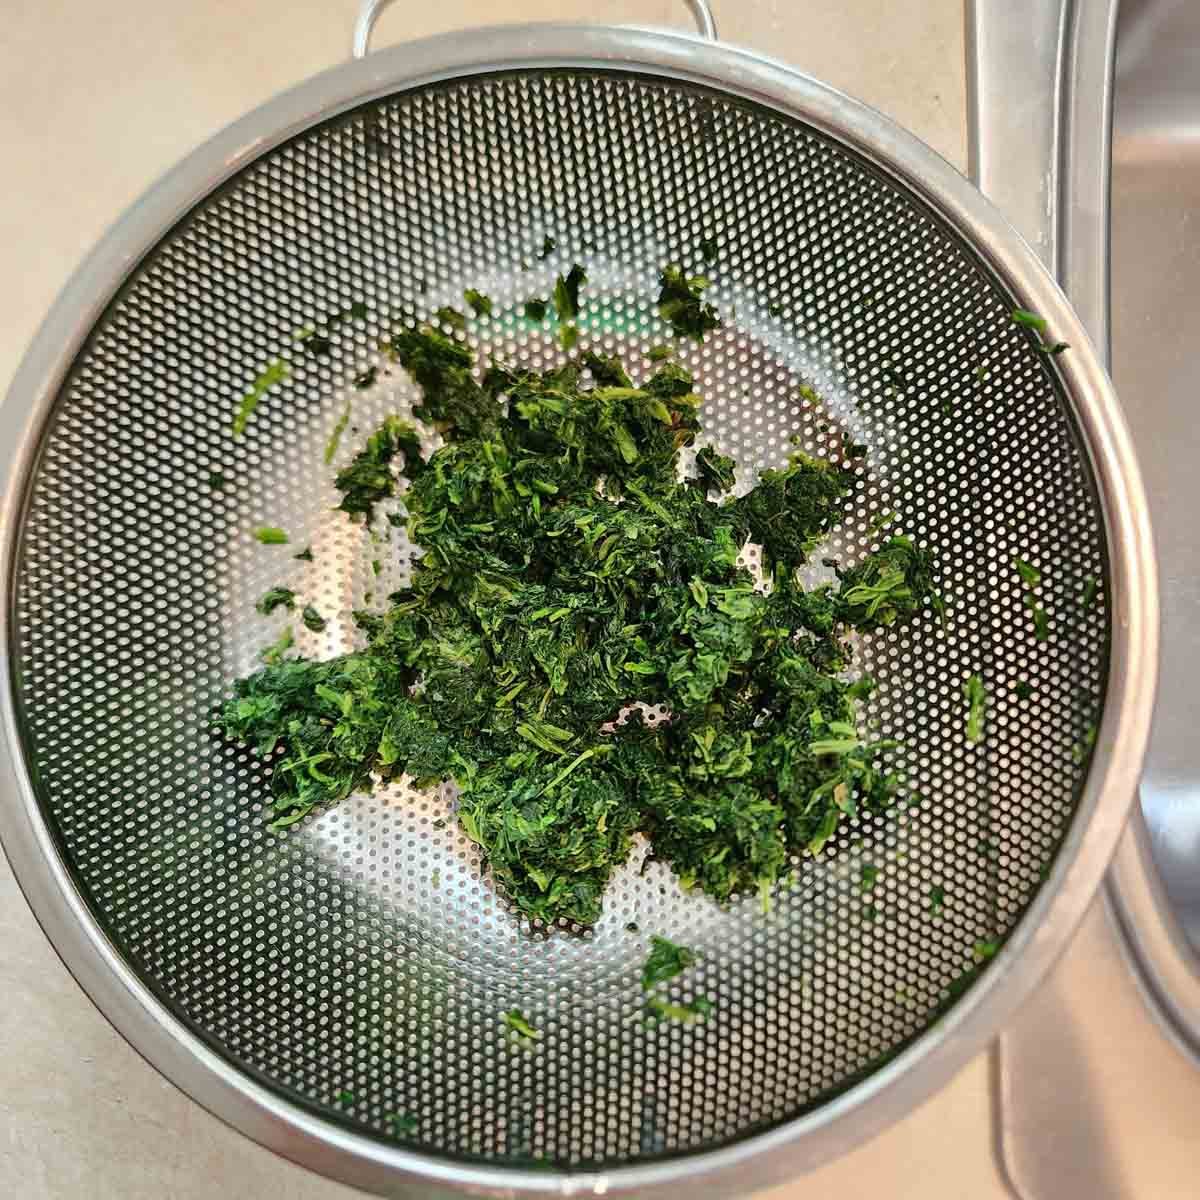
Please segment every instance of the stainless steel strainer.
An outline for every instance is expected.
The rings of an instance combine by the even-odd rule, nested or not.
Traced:
[[[876,113],[776,63],[695,37],[644,30],[545,26],[475,31],[377,53],[318,77],[258,110],[195,153],[137,205],[80,270],[37,337],[2,409],[6,769],[0,831],[31,905],[78,980],[134,1046],[201,1103],[256,1139],[316,1169],[382,1193],[726,1195],[785,1177],[862,1140],[932,1090],[991,1036],[1061,950],[1099,880],[1133,793],[1147,728],[1155,665],[1155,577],[1141,487],[1115,398],[1080,325],[1032,253],[957,172]],[[686,351],[716,444],[758,467],[779,462],[794,431],[813,453],[834,453],[844,431],[869,447],[858,507],[829,550],[851,562],[877,540],[880,513],[939,552],[952,618],[862,638],[860,661],[881,681],[868,715],[900,739],[917,800],[886,818],[860,818],[818,859],[802,860],[765,917],[754,899],[726,910],[683,892],[661,863],[620,873],[594,930],[530,931],[503,905],[442,797],[397,788],[355,797],[280,837],[265,828],[263,764],[212,735],[211,707],[279,629],[252,609],[266,586],[289,582],[339,615],[325,634],[301,633],[303,652],[325,656],[354,642],[350,611],[386,594],[395,557],[337,514],[321,448],[395,311],[431,311],[476,285],[497,304],[475,341],[480,351],[538,366],[559,357],[552,335],[528,334],[517,307],[576,259],[589,269],[582,341],[636,358],[665,333],[652,303],[662,262],[695,264],[704,236],[721,247],[711,273],[724,328]],[[638,981],[648,933],[662,933],[701,952],[691,981],[716,1004],[706,1024],[647,1026]],[[295,365],[235,443],[231,415],[263,364],[282,355]],[[397,374],[357,398],[342,455],[411,389]],[[339,325],[328,358],[296,355],[296,330],[362,300],[368,316]],[[1036,640],[1013,556],[1039,564],[1052,636]],[[986,740],[966,741],[963,681],[977,672],[989,690]],[[1016,306],[1040,312],[1071,351],[1050,359],[1010,317]],[[532,1049],[506,1039],[500,1014],[519,1006],[544,1032]],[[973,987],[952,1002],[978,942],[1004,944]],[[261,547],[250,534],[261,523],[286,527],[291,547]],[[801,382],[826,398],[821,412],[797,404]],[[311,543],[315,566],[291,557]]]

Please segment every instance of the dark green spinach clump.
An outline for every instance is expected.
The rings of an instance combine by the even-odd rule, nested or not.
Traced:
[[[680,946],[658,935],[653,935],[651,939],[651,951],[643,967],[641,979],[643,990],[649,991],[661,984],[670,981],[692,966],[696,960],[696,953],[687,947]]]
[[[386,613],[358,614],[367,648],[324,662],[282,657],[238,684],[219,717],[223,731],[272,758],[275,826],[403,773],[418,781],[455,780],[459,823],[483,852],[495,880],[523,914],[544,921],[596,922],[606,884],[642,833],[685,885],[720,900],[758,892],[764,903],[797,854],[820,854],[845,818],[887,810],[902,785],[888,758],[896,743],[868,739],[856,708],[870,681],[851,682],[848,634],[910,619],[934,597],[932,556],[899,537],[830,584],[805,588],[798,573],[823,537],[843,519],[856,487],[854,468],[797,453],[743,496],[731,495],[735,463],[710,449],[698,452],[694,478],[681,477],[680,454],[700,433],[700,402],[687,371],[671,361],[635,384],[617,359],[592,354],[542,373],[494,364],[477,380],[467,346],[423,326],[395,334],[388,349],[422,388],[416,417],[441,433],[443,445],[425,459],[414,427],[390,417],[337,479],[346,512],[372,517],[375,505],[398,494],[400,455],[409,485],[402,495],[408,539],[421,548],[409,586],[392,595]],[[738,559],[748,541],[759,544],[769,595]]]
[[[276,586],[269,589],[258,601],[256,607],[261,614],[267,615],[273,612],[277,608],[282,606],[290,610],[294,608],[295,594],[291,589],[281,586]]]
[[[366,445],[336,477],[334,486],[343,494],[339,509],[353,515],[363,514],[370,521],[376,503],[394,495],[397,484],[390,465],[398,453],[403,453],[406,473],[411,477],[417,474],[422,463],[418,433],[412,425],[390,415],[367,440]]]
[[[714,306],[703,302],[702,295],[710,286],[710,280],[703,276],[685,276],[680,266],[672,264],[665,267],[660,277],[659,314],[671,325],[675,335],[701,341],[708,332],[719,327],[720,321]]]

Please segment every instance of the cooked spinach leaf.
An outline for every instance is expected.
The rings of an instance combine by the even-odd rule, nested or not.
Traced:
[[[531,922],[594,924],[610,877],[643,834],[683,883],[723,903],[747,895],[765,905],[795,856],[827,853],[839,843],[843,820],[887,811],[903,790],[892,741],[868,738],[858,712],[870,681],[853,681],[852,633],[899,625],[936,606],[934,556],[907,538],[893,538],[827,586],[805,586],[799,570],[849,510],[858,486],[854,469],[796,453],[735,499],[735,462],[708,446],[697,452],[694,477],[682,477],[680,455],[699,434],[701,401],[688,370],[673,361],[636,380],[618,359],[591,352],[543,371],[494,363],[477,379],[470,347],[426,325],[395,331],[384,351],[412,375],[421,393],[412,424],[389,415],[336,480],[345,513],[367,518],[408,479],[402,513],[388,512],[421,553],[384,612],[355,612],[365,648],[321,662],[289,657],[291,630],[268,653],[268,666],[237,682],[219,717],[224,732],[270,758],[274,826],[282,828],[381,779],[454,780],[458,790],[457,821],[479,847],[496,885]],[[690,952],[656,938],[648,965],[651,990],[687,967]],[[765,595],[742,562],[747,543],[756,544],[773,588]],[[435,429],[442,444],[426,458],[420,440]],[[684,1016],[654,992],[656,1015]],[[301,618],[313,630],[321,618],[309,605]],[[645,705],[666,715],[650,722]]]
[[[491,316],[493,311],[493,305],[490,298],[473,288],[469,288],[464,291],[464,298],[476,317]]]
[[[261,614],[268,615],[281,606],[290,610],[294,608],[295,600],[295,593],[290,589],[279,585],[268,590],[258,601],[256,607]]]
[[[251,417],[262,399],[270,389],[287,378],[289,374],[289,366],[283,359],[275,359],[265,367],[255,379],[241,401],[232,424],[232,433],[235,438],[241,438]]]
[[[704,276],[685,277],[678,264],[668,264],[660,275],[660,293],[658,299],[658,310],[661,316],[671,327],[676,336],[702,341],[706,334],[719,327],[720,321],[715,308],[702,300],[703,293],[710,287],[710,281]]]

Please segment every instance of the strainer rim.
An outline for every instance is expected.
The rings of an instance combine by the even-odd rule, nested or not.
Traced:
[[[130,208],[74,274],[30,345],[0,411],[0,576],[5,584],[0,636],[10,680],[0,699],[7,753],[0,755],[0,839],[37,919],[76,980],[119,1032],[164,1075],[215,1115],[262,1144],[310,1168],[372,1191],[430,1196],[430,1188],[470,1186],[478,1195],[666,1194],[684,1182],[700,1196],[773,1184],[827,1160],[882,1130],[947,1081],[995,1034],[1062,952],[1100,882],[1132,804],[1149,729],[1157,656],[1157,588],[1147,507],[1127,427],[1107,375],[1070,305],[1033,251],[990,203],[936,152],[871,108],[787,66],[750,51],[676,32],[574,25],[486,27],[407,43],[330,69],[265,103],[196,149]],[[538,69],[603,69],[707,88],[799,120],[859,154],[921,199],[975,251],[1009,293],[1043,316],[1073,348],[1056,363],[1097,484],[1108,543],[1112,621],[1108,690],[1094,756],[1066,837],[1047,881],[1013,929],[995,964],[953,1009],[883,1068],[824,1105],[760,1134],[713,1149],[597,1172],[536,1171],[447,1160],[408,1151],[321,1120],[242,1074],[184,1027],[138,977],[89,912],[43,818],[27,771],[15,715],[11,615],[21,515],[46,421],[74,358],[113,295],[166,233],[214,189],[252,162],[320,122],[375,99],[466,76]]]

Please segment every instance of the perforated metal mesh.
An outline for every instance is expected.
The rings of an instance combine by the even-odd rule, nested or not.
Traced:
[[[1083,610],[1085,580],[1105,576],[1101,520],[1049,361],[1035,351],[977,260],[920,204],[828,140],[784,118],[661,80],[562,72],[482,78],[394,97],[309,132],[273,152],[199,207],[151,254],[100,322],[62,392],[30,491],[16,604],[18,698],[45,814],[100,923],[167,1004],[237,1065],[329,1116],[381,1136],[449,1155],[609,1165],[733,1140],[820,1102],[932,1022],[948,986],[972,965],[974,943],[1002,938],[1031,898],[1068,823],[1083,769],[1080,744],[1100,702],[1108,646],[1104,599]],[[397,369],[365,393],[351,388],[398,311],[432,312],[473,285],[495,299],[495,317],[469,323],[479,353],[542,366],[561,359],[552,328],[532,329],[519,312],[575,260],[587,265],[581,345],[618,351],[635,363],[668,333],[654,310],[658,268],[671,259],[711,275],[724,327],[681,353],[707,399],[706,435],[752,468],[781,462],[794,431],[813,454],[838,456],[844,431],[869,447],[858,507],[828,549],[849,564],[879,542],[876,517],[938,549],[952,615],[861,638],[860,661],[882,684],[868,707],[883,734],[902,738],[914,796],[892,815],[848,822],[820,859],[803,859],[765,917],[754,898],[724,911],[636,853],[606,894],[604,918],[590,931],[530,931],[501,901],[443,797],[396,787],[353,798],[281,836],[266,829],[264,765],[211,734],[210,710],[287,620],[253,612],[264,589],[285,583],[331,619],[322,635],[293,622],[301,651],[326,656],[356,644],[351,608],[382,606],[404,567],[403,535],[380,520],[371,534],[340,516],[322,450],[349,396],[353,414],[336,463],[344,462],[382,414],[413,401],[411,382]],[[694,947],[702,957],[675,992],[710,996],[716,1009],[704,1025],[646,1024],[638,978],[652,932]],[[276,356],[292,361],[292,375],[263,400],[242,442],[230,438],[231,419],[248,384]],[[1017,553],[1041,567],[1052,636],[1038,643],[1012,563]],[[327,358],[301,354],[295,332],[360,300],[369,316],[336,326]],[[963,682],[978,672],[990,693],[986,741],[967,743]],[[507,1037],[501,1014],[517,1006],[543,1034],[531,1047]],[[285,527],[291,544],[262,547],[251,535],[259,524]],[[825,404],[805,406],[799,384],[813,384]],[[699,253],[706,235],[719,245],[712,266]],[[863,866],[879,869],[874,890],[862,890]]]

